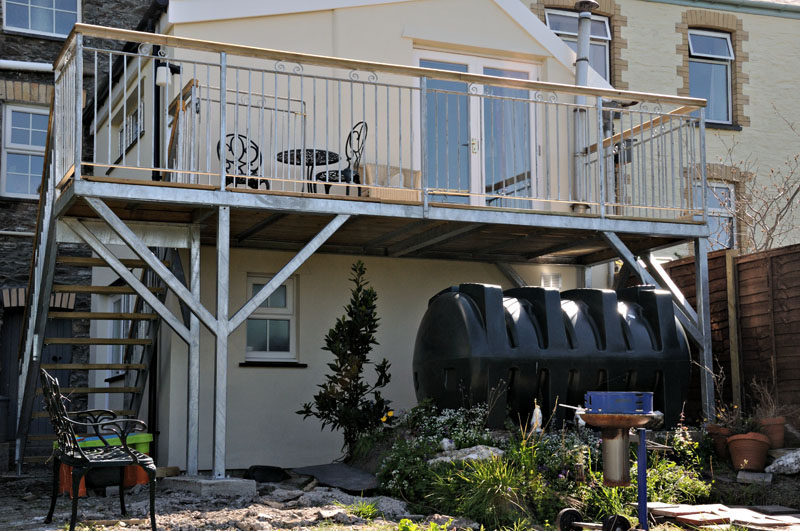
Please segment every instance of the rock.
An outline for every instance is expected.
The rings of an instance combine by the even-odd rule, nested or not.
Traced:
[[[800,449],[793,452],[779,457],[770,465],[764,470],[767,472],[781,474],[795,474],[800,472]]]
[[[319,484],[319,482],[315,479],[314,479],[310,482],[304,487],[301,489],[305,492],[309,492],[316,488]]]
[[[375,489],[379,486],[378,481],[375,475],[342,463],[331,463],[331,464],[312,466],[292,469],[294,473],[312,475],[322,485],[337,488],[355,494],[360,494]]]
[[[439,446],[442,451],[451,451],[456,450],[456,446],[454,442],[450,439],[447,438],[443,438],[440,442]]]
[[[356,519],[347,513],[344,509],[338,508],[334,509],[321,509],[317,514],[318,518],[324,520],[329,520],[337,523],[344,524],[350,524]]]
[[[773,475],[770,473],[755,472],[740,470],[737,475],[737,482],[747,484],[757,483],[760,484],[768,484],[772,482]]]
[[[277,483],[290,478],[289,474],[287,474],[285,470],[279,467],[263,465],[253,465],[248,469],[244,475],[244,479],[253,479],[259,483]]]
[[[258,522],[245,522],[239,521],[241,522],[236,522],[236,526],[239,530],[244,531],[261,531],[269,529],[265,524]]]
[[[299,506],[310,507],[331,505],[336,502],[346,505],[350,505],[355,501],[356,497],[334,488],[323,487],[319,487],[309,492],[305,493],[297,500]]]
[[[481,528],[480,524],[467,518],[461,517],[453,517],[445,515],[434,514],[425,519],[425,523],[428,524],[433,523],[441,527],[446,527],[449,529],[474,529],[476,530]]]
[[[496,456],[498,457],[504,455],[503,451],[497,448],[483,445],[480,445],[464,449],[440,452],[434,457],[426,462],[430,465],[442,462],[446,462],[450,463],[460,461],[482,460],[491,458]]]
[[[139,494],[143,490],[145,486],[142,484],[135,484],[131,489],[130,493],[133,495]]]
[[[405,515],[408,511],[406,503],[396,499],[384,496],[379,496],[374,498],[365,498],[363,499],[369,503],[375,503],[377,511],[389,518],[396,518],[401,515]]]
[[[268,496],[270,499],[280,502],[286,502],[298,499],[305,494],[302,490],[288,489],[284,489],[278,488],[271,492]]]

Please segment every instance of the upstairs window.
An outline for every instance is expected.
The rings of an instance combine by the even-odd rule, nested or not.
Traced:
[[[606,80],[610,81],[610,56],[609,51],[611,39],[611,35],[608,17],[592,14],[589,62],[591,67],[595,70]],[[546,10],[545,16],[548,27],[562,39],[573,51],[577,52],[578,17],[579,13],[570,11],[554,10]]]
[[[731,64],[734,59],[733,49],[729,33],[713,31],[689,29],[689,86],[690,96],[708,99],[706,118],[708,122],[727,124],[732,124]]]
[[[38,198],[38,190],[42,175],[48,122],[48,110],[29,107],[13,106],[6,106],[3,119],[4,127],[3,133],[2,166],[2,175],[0,179],[0,195],[12,197],[29,198]]]
[[[708,239],[709,251],[734,248],[736,241],[736,225],[735,221],[736,203],[734,185],[720,182],[708,182],[706,190],[707,220],[710,235]],[[696,193],[701,197],[702,186],[695,186]]]
[[[54,37],[67,37],[75,23],[79,21],[79,0],[3,0],[4,30],[16,31]]]

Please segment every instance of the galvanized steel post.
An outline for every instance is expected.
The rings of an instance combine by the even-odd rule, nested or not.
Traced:
[[[218,211],[217,258],[217,324],[215,332],[216,338],[215,402],[214,431],[213,477],[217,479],[225,478],[226,440],[226,405],[228,329],[229,265],[230,207],[220,207]]]
[[[199,361],[200,351],[199,347],[200,323],[198,316],[192,311],[190,317],[190,340],[188,352],[188,422],[187,445],[187,460],[186,471],[188,476],[196,476],[198,472],[199,434],[199,382],[200,370]],[[193,225],[191,232],[190,271],[190,287],[193,296],[200,300],[200,229],[199,225]]]

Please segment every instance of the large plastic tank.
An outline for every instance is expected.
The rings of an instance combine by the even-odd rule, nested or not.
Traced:
[[[675,317],[670,293],[644,286],[619,290],[579,289],[562,292],[550,288],[526,287],[502,291],[498,285],[463,284],[443,290],[431,299],[417,334],[413,362],[414,385],[418,400],[430,398],[440,407],[451,408],[493,401],[489,422],[491,427],[501,427],[509,415],[513,422],[526,422],[537,399],[545,415],[558,403],[581,407],[586,391],[650,391],[654,393],[654,409],[663,411],[667,426],[677,425],[688,386],[690,366],[690,351],[685,333]],[[558,407],[554,421],[558,424],[573,417],[572,410]]]

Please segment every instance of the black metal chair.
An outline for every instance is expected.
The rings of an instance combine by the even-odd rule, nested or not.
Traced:
[[[361,184],[359,169],[366,141],[368,129],[366,122],[360,121],[353,128],[348,135],[345,146],[345,152],[347,163],[347,168],[340,170],[331,170],[317,173],[316,180],[327,183],[350,183]],[[325,193],[329,194],[332,185],[325,183]],[[361,188],[358,186],[358,196],[361,196]],[[346,194],[349,195],[349,185],[346,189]]]
[[[114,412],[107,410],[90,410],[72,413],[77,418],[88,418],[91,422],[81,422],[69,418],[64,402],[65,397],[60,393],[58,381],[42,369],[41,374],[44,403],[57,438],[58,445],[53,454],[53,481],[51,505],[45,523],[51,523],[58,494],[59,472],[61,462],[72,467],[72,510],[69,531],[74,531],[76,523],[80,481],[91,468],[119,467],[119,489],[121,513],[124,517],[127,513],[124,500],[124,466],[137,465],[143,468],[148,475],[150,492],[150,521],[152,530],[156,531],[155,506],[155,488],[156,468],[151,457],[128,447],[127,438],[131,433],[146,430],[146,423],[137,419],[119,418]],[[92,429],[104,446],[95,448],[80,448],[74,430],[74,426]],[[115,436],[119,438],[121,446],[111,446],[104,437]]]

